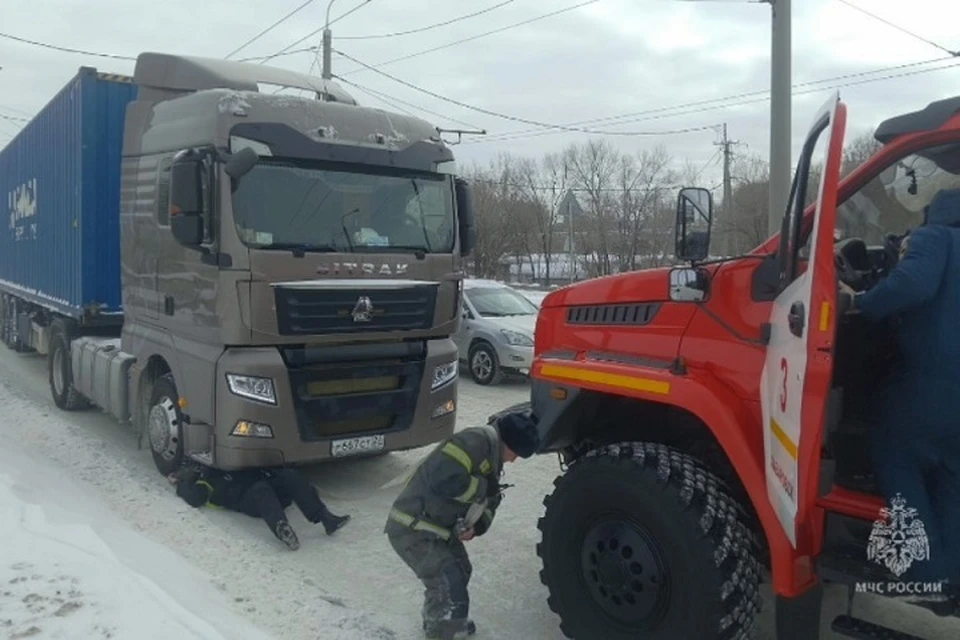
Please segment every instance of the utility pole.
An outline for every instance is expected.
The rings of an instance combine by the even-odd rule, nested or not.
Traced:
[[[330,11],[332,6],[336,0],[330,0],[326,12],[325,26],[323,31],[322,46],[322,78],[330,80],[332,77],[331,65],[332,43],[332,34],[330,30]],[[365,0],[336,19],[339,20],[356,11],[370,2],[372,0]],[[310,66],[312,71],[313,65]],[[314,57],[314,65],[316,59]]]
[[[725,223],[727,231],[724,235],[723,249],[728,255],[732,253],[732,220],[733,216],[732,197],[732,186],[731,171],[732,147],[740,144],[740,141],[733,141],[728,138],[727,124],[724,122],[722,130],[722,140],[714,144],[722,149],[723,159],[723,198],[721,212],[721,218]]]
[[[772,12],[771,55],[771,110],[769,199],[768,220],[769,234],[778,233],[788,204],[791,178],[791,11],[790,0],[765,0],[771,4]]]
[[[330,11],[332,6],[336,0],[330,0],[326,12],[325,26],[322,38],[322,78],[327,79],[332,79],[331,63],[332,43],[332,34],[329,27],[330,23]]]
[[[568,190],[565,200],[569,235],[568,237],[569,283],[576,281],[576,266],[574,258],[574,231],[572,213],[572,198],[570,197],[572,192]]]

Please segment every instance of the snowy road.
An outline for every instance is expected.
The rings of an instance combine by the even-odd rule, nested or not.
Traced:
[[[294,508],[289,511],[303,545],[297,553],[282,548],[260,521],[240,515],[211,510],[193,510],[176,498],[167,482],[156,472],[147,450],[138,450],[129,430],[95,410],[67,415],[54,407],[47,386],[44,359],[0,350],[0,404],[4,409],[3,433],[33,455],[48,460],[73,477],[89,484],[114,513],[148,538],[177,552],[212,579],[234,609],[261,629],[283,639],[366,640],[411,640],[422,637],[418,623],[422,589],[408,569],[395,557],[381,532],[385,514],[396,490],[379,488],[405,470],[424,452],[398,453],[379,459],[332,463],[310,471],[330,509],[351,514],[354,520],[332,538],[318,528],[311,528]],[[546,592],[538,580],[539,562],[534,549],[538,536],[535,523],[542,512],[542,500],[559,468],[551,455],[508,465],[506,481],[518,485],[508,491],[491,533],[467,545],[476,570],[471,584],[472,612],[479,628],[476,640],[562,640],[555,617],[546,606]],[[960,637],[960,626],[904,604],[863,600],[854,613],[932,640]],[[528,385],[518,381],[487,389],[461,378],[460,427],[483,423],[489,414],[528,398]],[[842,592],[832,588],[824,611],[823,640],[840,638],[828,630],[830,622],[845,606]],[[758,625],[757,639],[773,638],[770,598]]]

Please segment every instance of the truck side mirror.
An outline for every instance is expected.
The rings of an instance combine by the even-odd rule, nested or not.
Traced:
[[[455,181],[457,211],[461,256],[469,256],[475,246],[476,240],[475,213],[471,189],[467,181],[458,177]]]
[[[676,225],[675,254],[678,260],[695,262],[703,260],[709,256],[709,246],[712,227],[712,194],[709,190],[702,188],[684,188],[679,193],[677,206]]]
[[[172,234],[179,243],[187,247],[199,247],[203,241],[205,202],[203,190],[203,172],[205,168],[203,161],[196,155],[190,154],[176,160],[171,168],[170,199],[170,224]]]

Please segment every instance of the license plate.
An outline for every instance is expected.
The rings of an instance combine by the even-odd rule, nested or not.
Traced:
[[[341,457],[355,455],[383,450],[385,446],[385,439],[383,435],[373,435],[332,441],[332,456]]]

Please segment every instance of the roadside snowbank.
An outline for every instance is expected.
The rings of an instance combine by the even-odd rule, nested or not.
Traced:
[[[211,584],[177,555],[129,529],[58,470],[13,449],[8,441],[0,452],[0,632],[9,638],[156,638],[264,640],[270,637],[233,614]]]

